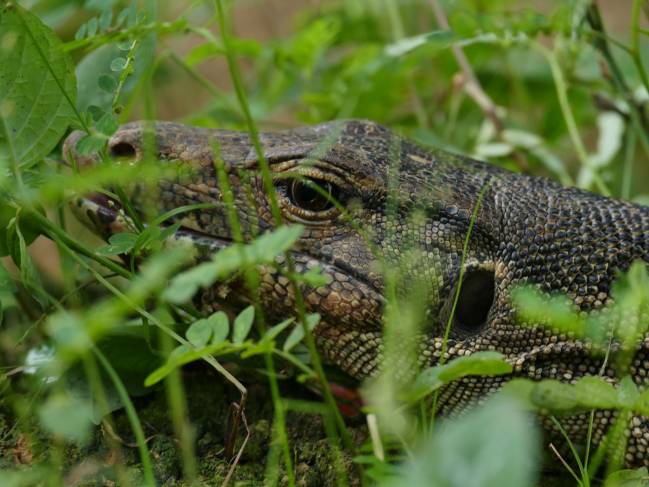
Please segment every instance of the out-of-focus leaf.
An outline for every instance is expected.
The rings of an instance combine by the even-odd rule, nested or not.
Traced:
[[[209,323],[212,330],[212,335],[211,344],[218,344],[226,340],[229,333],[229,321],[227,315],[222,311],[217,311],[208,317],[207,320]]]
[[[234,323],[233,338],[233,343],[238,344],[243,343],[247,337],[251,329],[254,319],[254,308],[252,305],[247,307],[239,313],[235,319]]]
[[[176,276],[162,294],[164,300],[174,303],[182,303],[188,300],[201,288],[205,288],[239,270],[245,265],[255,265],[271,263],[280,254],[290,248],[303,232],[303,228],[300,224],[280,227],[272,232],[265,234],[246,245],[238,244],[231,245],[217,252],[210,261],[196,266]]]
[[[454,36],[452,32],[447,30],[440,30],[405,38],[386,46],[385,51],[386,55],[392,57],[396,57],[404,55],[424,45],[433,45],[439,47],[440,49],[449,47],[454,39]]]
[[[474,487],[487,486],[510,487],[530,487],[535,485],[536,471],[539,458],[539,435],[534,423],[517,401],[510,398],[498,397],[489,401],[484,405],[459,419],[444,421],[426,442],[422,450],[416,454],[414,461],[403,464],[399,478],[379,483],[384,487],[428,486],[443,487]]]
[[[200,319],[190,325],[186,332],[186,337],[189,342],[196,347],[202,347],[206,345],[209,341],[212,335],[212,328],[208,320],[204,319]]]
[[[92,429],[92,407],[90,403],[71,396],[65,393],[55,393],[48,398],[38,411],[39,418],[44,428],[52,434],[64,440],[79,443],[83,443],[88,440]]]
[[[294,322],[294,318],[289,318],[277,324],[267,330],[263,337],[263,341],[271,341],[273,340],[292,323]]]
[[[45,468],[36,466],[32,466],[30,469],[4,469],[0,471],[0,484],[4,487],[30,487],[43,484],[51,477],[51,471]]]
[[[323,273],[319,267],[315,267],[310,269],[305,273],[296,275],[296,280],[303,282],[312,287],[317,287],[324,286],[328,284],[332,281],[332,277],[329,275]]]
[[[297,323],[296,325],[287,338],[283,346],[283,351],[287,352],[292,350],[305,336],[303,327],[301,323]],[[312,331],[319,322],[320,318],[320,314],[314,313],[306,316],[307,327],[309,331]]]
[[[599,134],[596,153],[589,155],[590,163],[594,166],[601,167],[609,164],[621,148],[624,135],[625,123],[624,118],[617,112],[608,111],[600,114],[597,119]]]
[[[138,235],[130,232],[115,233],[109,237],[109,245],[98,248],[95,252],[99,255],[115,255],[124,254],[130,252],[138,238]]]
[[[430,394],[444,385],[463,377],[473,375],[486,376],[501,375],[511,373],[513,369],[511,364],[505,361],[504,356],[498,352],[484,351],[467,356],[459,357],[446,364],[429,368],[421,372],[417,377],[406,393],[406,401],[415,402]]]
[[[645,466],[636,470],[626,469],[616,471],[609,475],[605,480],[604,487],[645,487],[649,486],[649,472]]]
[[[61,43],[51,29],[42,23],[40,19],[15,3],[3,5],[0,11],[0,64],[2,71],[0,78],[0,158],[13,159],[21,165],[29,165],[50,153],[65,133],[74,115],[74,103],[76,95],[76,83],[71,60],[61,49]]]

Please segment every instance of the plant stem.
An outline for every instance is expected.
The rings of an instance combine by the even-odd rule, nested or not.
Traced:
[[[556,52],[550,50],[538,42],[532,44],[546,59],[550,67],[555,85],[559,102],[566,125],[571,139],[579,160],[582,166],[590,169],[591,175],[599,191],[606,196],[610,196],[610,191],[595,168],[591,163],[585,147],[581,138],[568,97],[568,88],[557,58]]]
[[[145,484],[149,486],[156,486],[157,484],[155,480],[150,453],[147,446],[145,436],[138,415],[125,387],[120,377],[102,352],[95,346],[93,346],[93,352],[107,373],[113,384],[125,408],[128,419],[135,437],[139,452],[143,470]]]

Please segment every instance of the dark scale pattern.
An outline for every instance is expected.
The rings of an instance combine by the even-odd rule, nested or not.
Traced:
[[[422,367],[438,362],[442,351],[442,336],[463,261],[468,274],[476,270],[493,276],[493,301],[484,325],[471,331],[453,325],[445,360],[483,350],[495,350],[504,353],[514,366],[513,376],[570,381],[599,372],[601,360],[588,345],[546,329],[518,325],[510,300],[510,290],[520,283],[533,283],[546,292],[564,292],[583,313],[606,308],[612,303],[610,288],[618,272],[628,268],[635,258],[649,261],[649,209],[574,189],[568,189],[546,179],[523,176],[450,154],[425,150],[370,121],[343,121],[261,135],[265,156],[269,161],[284,221],[304,223],[306,230],[293,252],[299,273],[319,265],[332,281],[318,289],[303,288],[307,308],[323,315],[315,332],[323,356],[357,379],[377,374],[384,349],[382,327],[384,302],[382,270],[400,269],[399,291],[403,296],[417,290],[425,296],[428,321],[420,336],[417,360]],[[198,211],[179,219],[184,228],[178,235],[192,240],[205,258],[232,239],[214,168],[211,143],[218,142],[234,194],[238,215],[247,238],[274,226],[249,136],[244,133],[191,127],[161,121],[153,126],[160,161],[190,168],[191,176],[159,183],[157,192],[134,183],[133,196],[138,206],[153,205],[159,214],[185,204],[212,202],[217,208]],[[316,212],[297,207],[291,199],[287,175],[297,175],[336,186],[340,208]],[[498,389],[507,378],[467,378],[446,388],[439,399],[446,415],[461,415],[468,405]],[[278,319],[294,314],[294,294],[287,279],[274,267],[261,268],[261,298],[269,316]],[[83,200],[76,209],[104,235],[125,229],[129,222],[96,199]],[[648,465],[649,424],[646,418],[633,418],[628,429],[630,440],[626,458],[629,466]],[[137,160],[143,157],[143,123],[124,125],[110,140],[110,147],[131,146]],[[242,285],[229,282],[205,291],[199,299],[209,309],[222,299],[246,302]],[[638,353],[631,369],[638,384],[649,382],[649,361],[646,344]],[[587,415],[575,415],[562,420],[573,439],[585,438]],[[611,411],[597,411],[594,438],[598,442],[612,420]],[[461,254],[478,195],[483,194],[465,257]],[[69,160],[82,133],[71,134],[63,150]],[[92,158],[75,156],[81,164],[93,164]],[[549,419],[541,420],[549,432],[555,431]],[[609,367],[605,374],[615,384],[615,375]]]

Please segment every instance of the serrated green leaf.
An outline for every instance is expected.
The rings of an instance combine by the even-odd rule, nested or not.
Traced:
[[[3,6],[0,12],[0,64],[1,68],[0,83],[0,158],[15,159],[18,164],[27,166],[41,159],[52,151],[65,133],[74,115],[73,105],[76,95],[76,83],[70,57],[61,50],[61,43],[52,30],[37,17],[20,6],[11,4]]]
[[[251,329],[254,319],[254,307],[250,305],[240,312],[235,319],[233,333],[233,343],[238,344],[243,343],[247,337]]]
[[[138,235],[130,232],[122,232],[111,235],[109,238],[109,245],[97,249],[95,253],[99,255],[116,255],[129,253],[133,248],[138,238]]]

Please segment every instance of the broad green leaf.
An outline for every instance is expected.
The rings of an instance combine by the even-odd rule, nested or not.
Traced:
[[[484,351],[467,356],[459,357],[446,364],[429,368],[421,372],[406,393],[405,399],[410,402],[415,402],[430,394],[444,385],[466,376],[489,376],[509,374],[513,369],[512,365],[505,361],[504,356],[498,352]]]
[[[0,158],[14,159],[19,165],[29,165],[41,159],[52,151],[65,133],[74,115],[74,106],[76,94],[76,83],[71,59],[61,49],[61,43],[51,29],[42,23],[40,19],[23,8],[13,4],[3,6],[0,14]]]
[[[92,429],[92,421],[93,411],[90,402],[81,400],[65,393],[55,393],[49,397],[43,405],[39,408],[38,414],[40,421],[44,428],[52,434],[64,440],[79,443],[83,443],[88,440]]]
[[[233,338],[233,343],[238,344],[243,343],[247,337],[251,329],[254,319],[254,308],[252,305],[247,307],[239,313],[235,319],[234,323]]]
[[[539,435],[534,423],[518,402],[510,398],[498,397],[489,401],[483,406],[455,420],[445,420],[435,431],[412,461],[402,465],[399,477],[379,483],[384,487],[432,486],[439,487],[479,487],[483,486],[514,487],[532,487],[535,483],[536,472],[539,459]]]
[[[95,253],[99,255],[115,255],[124,254],[130,252],[138,238],[138,235],[130,232],[115,233],[109,237],[109,245],[97,249]]]
[[[304,332],[304,328],[301,323],[297,323],[287,338],[283,346],[283,351],[288,352],[294,348],[299,342],[301,342],[305,335]],[[316,313],[305,316],[308,330],[312,331],[319,322],[320,318],[320,315]]]
[[[266,233],[246,245],[238,244],[231,245],[217,252],[210,261],[196,266],[176,276],[162,294],[162,299],[172,303],[180,304],[186,302],[201,288],[207,288],[220,279],[224,279],[235,272],[240,270],[245,265],[255,265],[272,263],[278,255],[290,248],[303,232],[303,227],[299,224],[289,226],[282,226],[270,233]]]

